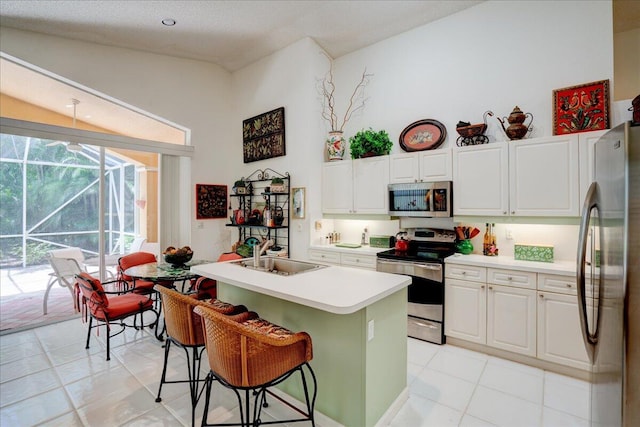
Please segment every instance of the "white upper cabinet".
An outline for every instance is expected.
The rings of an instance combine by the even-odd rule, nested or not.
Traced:
[[[454,215],[513,216],[578,216],[580,200],[579,189],[579,150],[578,135],[567,135],[488,144],[455,149],[453,155]]]
[[[509,177],[508,170],[508,143],[493,143],[483,145],[463,147],[453,150],[453,193],[454,201],[453,205],[454,215],[468,215],[499,216],[506,215],[508,211],[508,181]]]
[[[389,156],[379,156],[354,160],[346,160],[324,163],[322,178],[322,207],[323,213],[334,214],[388,214],[388,193],[387,186],[389,182]]]
[[[510,214],[522,216],[579,216],[579,145],[577,135],[568,135],[511,142],[509,146],[509,160]]]
[[[425,151],[414,153],[409,153],[395,154],[390,156],[390,183],[408,183],[421,182],[452,181],[452,152],[450,148],[444,148],[429,151]]]
[[[352,161],[346,160],[324,163],[322,173],[322,205],[324,213],[350,213],[353,208],[353,165]]]
[[[589,132],[578,134],[579,140],[580,170],[580,204],[582,204],[586,197],[586,194],[590,185],[594,180],[595,156],[595,143],[607,130]]]

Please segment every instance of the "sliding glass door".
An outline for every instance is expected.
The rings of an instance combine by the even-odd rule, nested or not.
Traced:
[[[23,268],[47,263],[46,256],[49,250],[68,247],[80,247],[86,258],[97,257],[101,252],[101,240],[104,255],[126,253],[135,236],[147,236],[147,225],[155,225],[156,229],[151,231],[151,241],[155,241],[157,230],[157,200],[149,200],[149,194],[157,194],[157,154],[122,150],[101,149],[94,146],[5,134],[1,134],[0,141],[0,268]],[[105,164],[101,170],[101,155]],[[101,189],[104,203],[100,203]],[[100,218],[103,214],[102,229]]]

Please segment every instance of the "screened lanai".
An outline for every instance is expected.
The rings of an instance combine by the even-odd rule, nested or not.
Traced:
[[[68,149],[68,143],[15,135],[0,134],[0,267],[24,267],[48,263],[45,256],[49,250],[70,247],[80,247],[87,257],[99,255],[99,189],[100,157],[99,148],[85,145],[76,145],[74,151]],[[105,179],[105,227],[104,232],[105,254],[125,253],[130,243],[139,232],[139,212],[135,207],[136,200],[141,205],[138,168],[144,169],[145,165],[109,150],[105,155],[104,175]]]

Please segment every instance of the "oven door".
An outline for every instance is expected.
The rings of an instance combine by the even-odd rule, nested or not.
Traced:
[[[434,262],[432,263],[382,259],[378,258],[377,263],[377,271],[408,275],[412,277],[412,282],[408,289],[408,336],[439,344],[444,344],[443,323],[444,284],[443,275],[443,264]]]

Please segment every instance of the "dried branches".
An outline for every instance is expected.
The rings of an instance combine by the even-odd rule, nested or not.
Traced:
[[[347,109],[343,117],[340,126],[335,108],[335,98],[334,96],[336,87],[334,82],[333,67],[333,62],[329,56],[322,52],[329,60],[329,70],[323,80],[319,82],[319,91],[322,96],[322,118],[328,121],[333,131],[343,131],[345,125],[351,118],[353,113],[364,108],[366,100],[364,97],[364,89],[368,83],[372,74],[367,74],[366,69],[363,72],[360,80],[356,86],[350,97]]]

